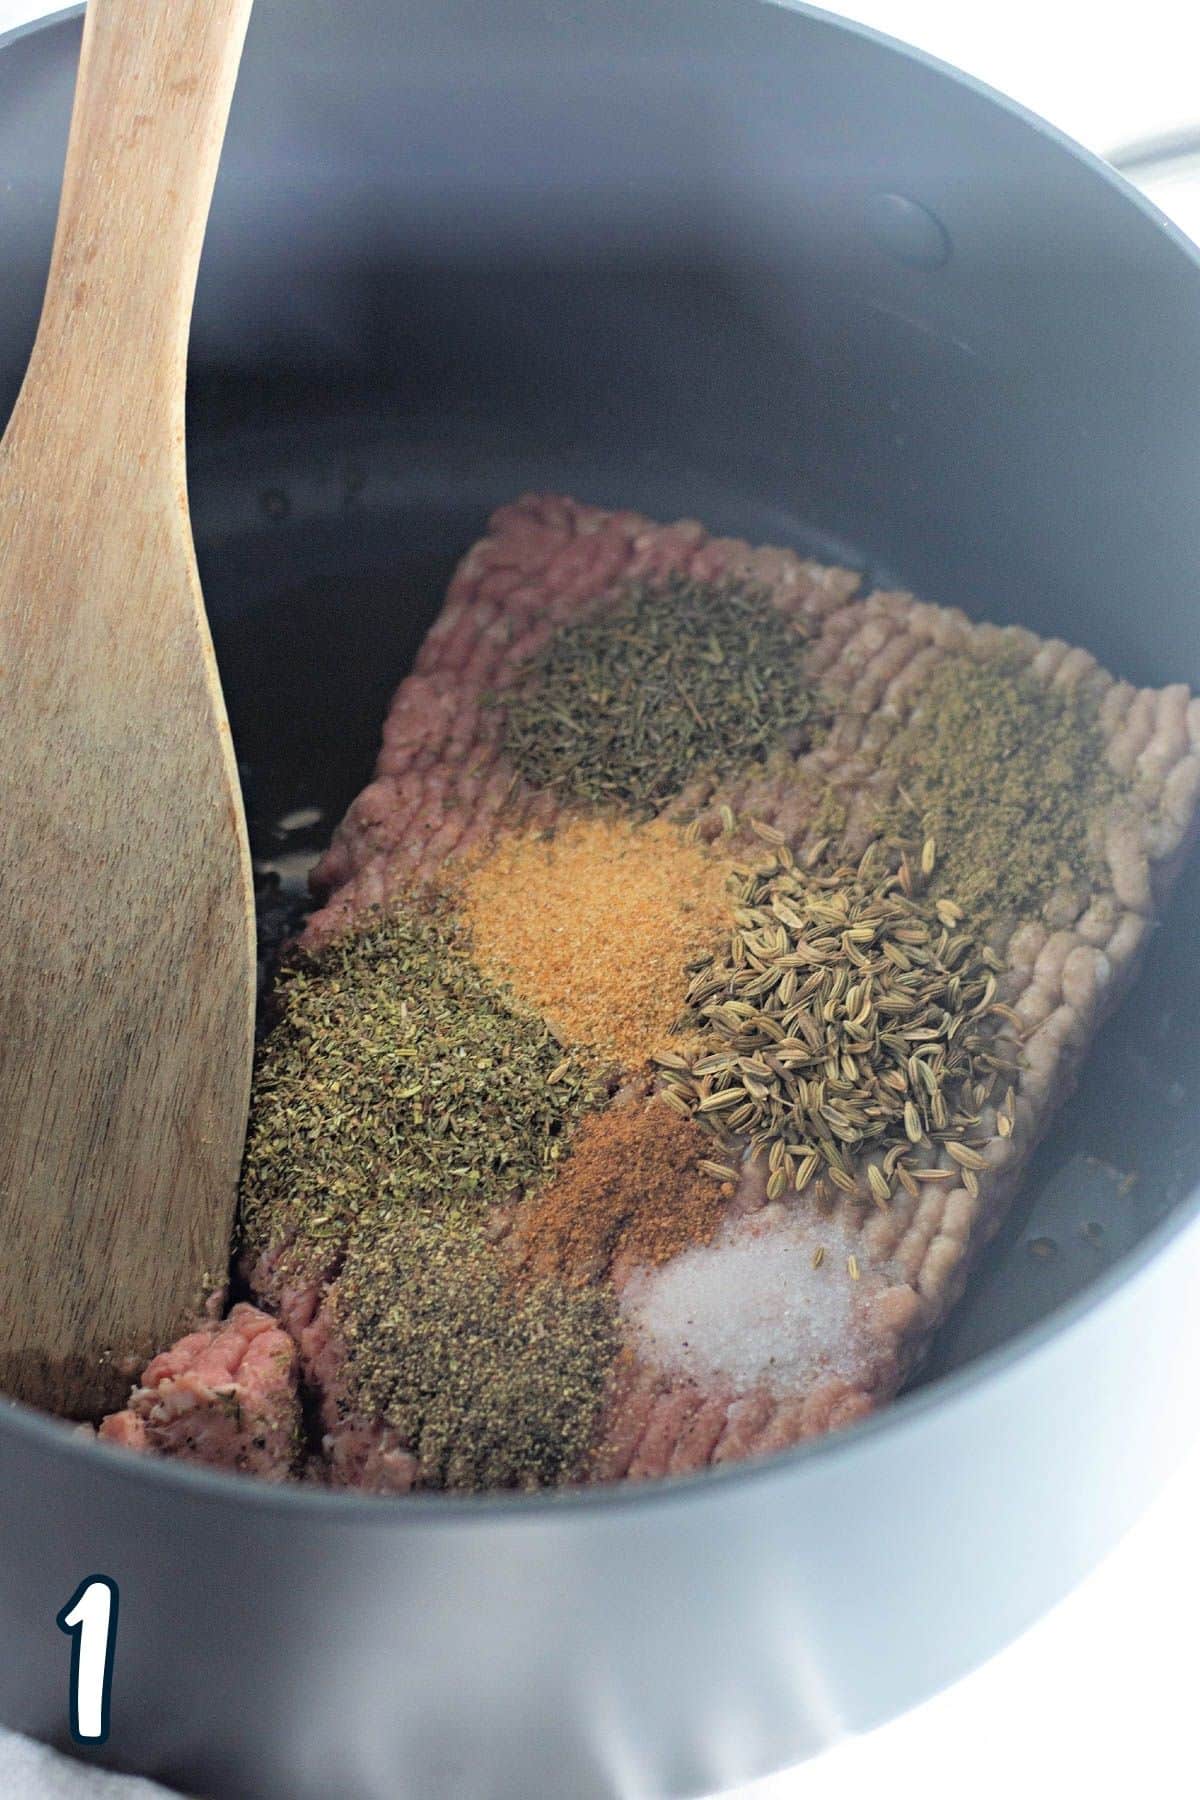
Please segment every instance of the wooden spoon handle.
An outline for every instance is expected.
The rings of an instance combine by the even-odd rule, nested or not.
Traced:
[[[186,344],[202,237],[251,0],[90,0],[49,286],[33,356],[0,452],[0,1392],[79,1416],[93,1416],[129,1391],[124,1362],[164,1346],[226,1272],[248,1102],[254,1018],[254,927],[250,864],[236,768],[196,570],[186,496],[184,405]]]
[[[101,454],[113,440],[108,412],[120,415],[120,438],[128,443],[142,425],[175,455],[182,489],[184,461],[183,412],[187,340],[201,246],[252,0],[88,0],[58,223],[44,306],[26,390],[73,390],[82,376],[95,408],[86,440]],[[138,481],[137,459],[126,459],[122,466],[105,468],[106,479]],[[172,430],[162,431],[164,407]]]

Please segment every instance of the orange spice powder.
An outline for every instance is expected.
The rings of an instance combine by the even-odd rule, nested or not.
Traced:
[[[553,1182],[535,1191],[518,1209],[509,1245],[523,1273],[530,1279],[556,1278],[573,1287],[605,1278],[615,1258],[650,1265],[663,1263],[691,1246],[711,1242],[734,1190],[730,1182],[721,1183],[701,1167],[710,1153],[709,1140],[695,1123],[672,1112],[660,1099],[621,1101],[602,1113],[585,1116],[572,1137],[570,1150]]]
[[[728,931],[727,867],[702,845],[688,844],[676,827],[662,820],[640,825],[621,818],[598,816],[569,820],[550,835],[535,832],[507,836],[465,873],[456,903],[471,932],[473,957],[491,978],[508,982],[516,996],[542,1014],[560,1035],[630,1069],[638,1069],[663,1042],[680,1013],[687,985],[686,963]]]

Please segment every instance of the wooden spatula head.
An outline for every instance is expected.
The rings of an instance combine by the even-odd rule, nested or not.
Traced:
[[[183,433],[184,360],[197,261],[251,0],[90,0],[47,300],[28,374],[0,453],[0,1390],[84,1418],[121,1399],[134,1362],[167,1341],[225,1276],[248,1102],[254,1003],[253,893],[237,773],[203,608],[187,512]]]

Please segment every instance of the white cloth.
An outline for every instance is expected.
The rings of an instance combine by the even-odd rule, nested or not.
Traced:
[[[112,1774],[66,1757],[13,1732],[0,1728],[0,1794],[7,1800],[162,1800],[169,1792],[155,1783]]]

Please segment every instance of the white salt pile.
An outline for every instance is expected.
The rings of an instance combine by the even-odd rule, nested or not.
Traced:
[[[690,1377],[702,1384],[724,1377],[742,1392],[761,1385],[780,1393],[798,1392],[824,1373],[853,1377],[864,1346],[861,1318],[868,1283],[853,1278],[847,1263],[856,1242],[839,1222],[799,1209],[789,1218],[750,1217],[730,1224],[710,1245],[691,1249],[657,1268],[635,1270],[621,1293],[621,1310],[638,1356],[668,1373]],[[816,1251],[824,1252],[817,1267],[813,1266]]]

